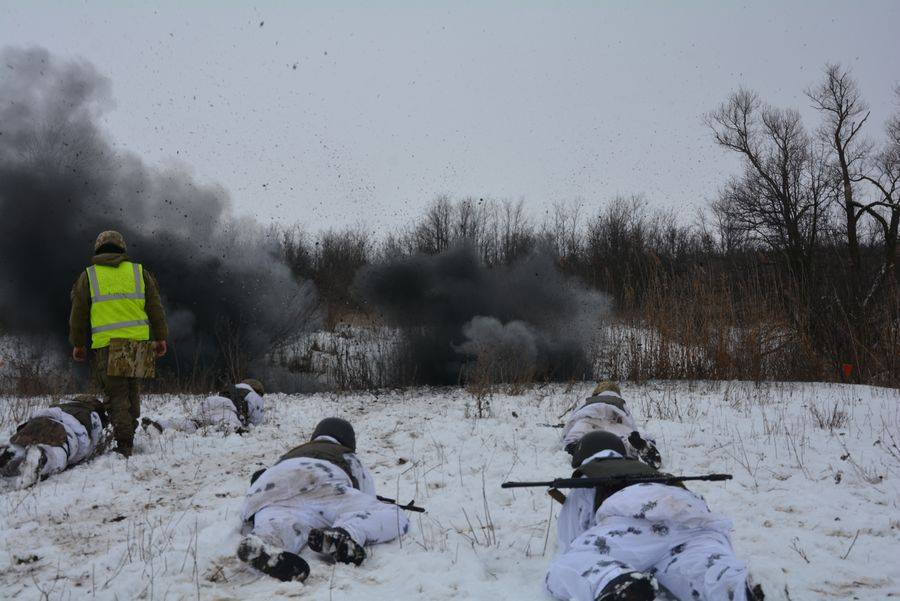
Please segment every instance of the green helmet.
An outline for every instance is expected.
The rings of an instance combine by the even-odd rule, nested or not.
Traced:
[[[339,444],[350,449],[354,452],[356,451],[356,441],[355,432],[351,424],[342,418],[330,417],[322,420],[318,423],[311,437],[311,441],[320,436],[329,436],[337,440]]]
[[[577,468],[587,459],[593,455],[605,450],[612,450],[624,457],[626,456],[626,448],[620,437],[610,432],[600,430],[596,430],[585,435],[571,448],[572,460],[571,464],[573,468]]]

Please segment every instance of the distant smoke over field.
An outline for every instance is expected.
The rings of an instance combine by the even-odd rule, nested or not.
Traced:
[[[199,185],[184,169],[158,170],[144,165],[138,156],[115,149],[98,125],[98,119],[111,105],[110,84],[89,63],[61,61],[42,49],[6,49],[0,52],[0,257],[0,323],[10,332],[28,335],[58,333],[62,342],[67,330],[70,286],[90,261],[95,236],[104,229],[117,229],[125,235],[131,257],[145,264],[160,282],[169,316],[173,346],[181,372],[195,364],[221,364],[222,342],[233,351],[234,333],[239,332],[240,350],[256,360],[276,342],[305,330],[315,309],[315,291],[310,284],[298,284],[278,257],[278,241],[252,220],[235,218],[230,213],[227,193],[219,187]]]
[[[402,328],[408,344],[406,360],[414,362],[418,382],[434,384],[456,384],[465,365],[475,359],[489,357],[497,361],[496,376],[515,378],[530,372],[541,378],[560,379],[591,376],[589,345],[607,310],[605,297],[562,275],[549,255],[537,252],[509,267],[486,268],[473,248],[464,245],[434,256],[419,255],[401,258],[366,268],[357,275],[356,291],[387,323]]]

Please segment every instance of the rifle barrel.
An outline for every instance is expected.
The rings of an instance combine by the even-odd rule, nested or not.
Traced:
[[[425,508],[414,505],[414,501],[411,501],[407,504],[402,504],[398,503],[395,499],[390,498],[381,496],[375,496],[378,500],[386,503],[394,505],[402,509],[415,512],[422,513],[426,512]]]
[[[633,484],[646,483],[662,483],[667,484],[688,481],[722,481],[732,479],[732,474],[708,474],[697,476],[671,476],[661,475],[657,476],[637,475],[631,476],[625,475],[595,478],[559,478],[551,481],[533,482],[505,482],[501,484],[501,488],[537,487],[568,488],[590,488],[601,485],[623,483]]]
[[[548,481],[546,482],[505,482],[501,484],[501,488],[508,488],[531,487],[550,487],[554,486],[554,481]]]

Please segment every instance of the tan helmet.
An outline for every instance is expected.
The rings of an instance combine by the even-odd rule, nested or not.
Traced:
[[[77,394],[72,397],[73,402],[74,401],[86,403],[100,403],[96,396],[91,394]]]
[[[97,238],[95,243],[94,250],[95,252],[105,245],[113,245],[119,248],[124,252],[128,249],[127,248],[123,235],[117,231],[112,230],[108,230],[100,233]]]
[[[240,383],[248,385],[259,395],[262,396],[266,393],[263,385],[260,381],[256,379],[249,378],[244,380]]]
[[[621,394],[619,386],[616,382],[610,381],[603,381],[598,383],[593,392],[593,395],[598,395],[604,392],[613,392],[617,394]]]
[[[98,413],[101,419],[101,422],[105,425],[107,421],[107,415],[103,404],[95,395],[89,394],[77,394],[72,397],[71,401],[87,406],[90,410]]]

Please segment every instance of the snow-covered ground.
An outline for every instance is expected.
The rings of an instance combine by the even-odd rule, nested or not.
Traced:
[[[107,454],[26,490],[0,492],[0,599],[279,599],[542,599],[541,581],[555,548],[555,505],[542,489],[501,490],[501,481],[568,475],[568,456],[559,449],[560,430],[541,425],[558,423],[566,408],[588,395],[589,385],[567,391],[561,386],[538,387],[518,396],[497,395],[491,400],[491,417],[473,418],[474,399],[462,389],[419,389],[383,394],[268,396],[269,422],[245,436],[167,434],[139,439],[138,453],[128,461]],[[900,595],[900,391],[826,384],[663,383],[622,388],[638,419],[658,439],[667,470],[678,473],[733,472],[730,483],[693,483],[691,488],[705,496],[712,509],[734,519],[734,545],[771,599],[885,599]],[[412,514],[413,529],[402,541],[373,548],[364,566],[330,565],[311,555],[312,574],[306,584],[282,584],[256,573],[235,559],[240,502],[252,473],[308,437],[318,418],[330,415],[348,417],[357,426],[360,458],[372,468],[382,494],[427,506],[428,514]],[[145,400],[145,415],[175,414],[196,397],[152,397]],[[17,412],[0,410],[4,433]],[[1,406],[18,402],[0,398]]]

